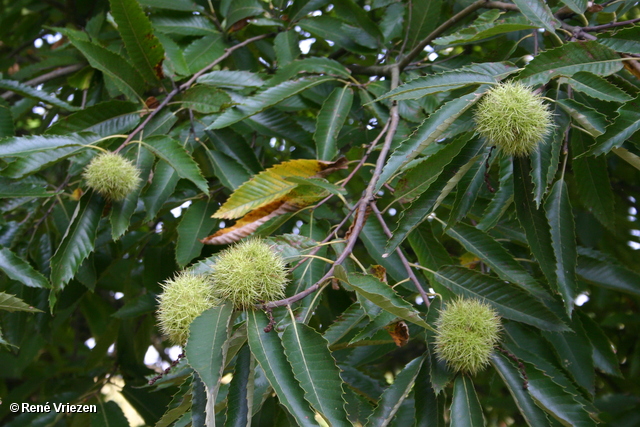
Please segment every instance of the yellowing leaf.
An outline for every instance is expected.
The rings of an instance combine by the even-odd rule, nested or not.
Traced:
[[[288,181],[286,177],[322,177],[335,170],[344,168],[346,163],[344,159],[332,162],[304,159],[298,159],[285,162],[259,173],[234,191],[227,201],[213,216],[214,218],[229,219],[238,218],[254,210],[270,204],[283,198],[299,185],[294,182]]]
[[[305,185],[309,182],[314,182],[305,178],[320,178],[335,170],[346,167],[346,160],[342,158],[335,162],[329,162],[314,160],[294,160],[282,163],[258,174],[237,189],[213,217],[231,219],[245,215],[232,226],[219,230],[212,235],[200,240],[203,244],[228,244],[239,240],[255,232],[258,227],[275,217],[287,213],[294,212],[318,201],[330,193],[328,189],[334,185],[327,182],[321,185]],[[297,182],[290,180],[291,177],[303,178]]]

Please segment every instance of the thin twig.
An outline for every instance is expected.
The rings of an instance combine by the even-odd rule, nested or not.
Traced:
[[[266,309],[289,305],[300,300],[318,290],[323,283],[332,277],[336,266],[342,264],[351,254],[357,242],[366,220],[366,212],[370,202],[374,200],[374,190],[391,147],[391,144],[399,123],[399,117],[397,101],[393,101],[393,104],[390,110],[390,121],[384,144],[379,155],[373,175],[363,195],[357,203],[356,215],[348,238],[346,247],[323,277],[304,291],[285,299],[270,302],[260,305],[261,308]],[[393,66],[391,76],[391,90],[398,86],[400,70],[398,66]]]
[[[630,25],[635,23],[640,22],[640,18],[636,18],[630,20],[594,26],[581,27],[583,31],[589,32],[593,32],[604,31],[613,28]]]
[[[211,69],[230,56],[235,51],[251,43],[274,35],[276,33],[269,33],[253,37],[226,49],[223,54],[211,63],[196,73],[185,83],[173,89],[165,98],[156,109],[151,112],[139,126],[130,133],[121,146],[114,151],[118,152],[132,140],[134,136],[144,129],[144,128],[150,121],[156,115],[165,107],[169,104],[169,103],[178,93],[187,89],[203,74]]]
[[[427,294],[422,286],[410,265],[400,246],[396,247],[396,253],[397,253],[408,275],[413,283],[420,294],[424,302],[427,307],[430,305]],[[385,234],[390,238],[393,236],[382,215],[375,202],[371,201],[370,205],[380,224]]]
[[[32,79],[22,83],[23,85],[34,86],[62,76],[67,75],[79,70],[85,66],[85,64],[74,64],[68,66],[59,68],[47,73],[41,75]],[[9,99],[17,93],[11,91],[7,91],[0,96],[4,99]]]
[[[370,66],[350,65],[349,67],[355,74],[391,76],[395,68],[402,72],[424,49],[428,45],[436,38],[463,19],[477,10],[486,6],[486,4],[491,3],[486,0],[478,0],[473,3],[446,21],[434,30],[396,64]]]

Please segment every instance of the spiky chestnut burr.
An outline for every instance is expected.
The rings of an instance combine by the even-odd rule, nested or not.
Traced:
[[[139,185],[140,179],[138,170],[132,162],[118,154],[110,152],[105,152],[94,157],[84,171],[83,176],[88,186],[96,191],[104,197],[113,201],[118,201],[123,199],[129,194]]]
[[[160,328],[163,334],[168,337],[173,344],[184,345],[189,335],[189,327],[192,321],[206,310],[217,305],[219,300],[214,296],[211,282],[206,275],[199,275],[184,271],[177,274],[173,279],[167,280],[162,284],[163,291],[158,297],[158,304],[157,316]]]
[[[457,372],[463,372],[473,375],[482,370],[488,364],[493,350],[499,339],[501,328],[500,316],[488,305],[475,299],[459,299],[449,302],[436,321],[435,350],[438,360],[444,360],[450,368]]]
[[[223,251],[218,257],[211,277],[214,284],[214,294],[218,299],[231,301],[236,308],[243,309],[251,308],[255,304],[284,298],[284,292],[287,281],[287,271],[284,260],[266,243],[256,238],[243,241]]]
[[[504,154],[518,156],[528,156],[536,150],[539,143],[553,130],[552,114],[540,95],[534,93],[531,88],[519,82],[506,82],[498,85],[487,92],[480,101],[475,112],[476,131],[486,139],[489,144],[497,146]]]

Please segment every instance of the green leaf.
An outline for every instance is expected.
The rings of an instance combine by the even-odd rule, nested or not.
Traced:
[[[608,123],[606,117],[602,114],[591,108],[572,99],[563,99],[555,101],[563,110],[569,114],[576,123],[587,131],[591,136],[596,137],[603,134]]]
[[[578,194],[584,206],[605,226],[612,230],[614,226],[614,198],[612,189],[610,185],[606,159],[602,157],[595,158],[582,155],[588,150],[588,146],[593,142],[593,139],[581,132],[571,132],[570,142],[573,155],[572,167],[577,185]]]
[[[327,328],[323,335],[330,345],[336,344],[338,342],[343,338],[363,320],[366,318],[366,314],[359,302],[354,302]]]
[[[407,173],[406,176],[399,181],[393,196],[398,200],[407,199],[414,199],[426,191],[434,181],[436,181],[446,166],[452,162],[469,141],[469,137],[460,137],[447,144],[436,152],[420,162]]]
[[[61,100],[54,96],[43,91],[32,88],[32,87],[13,80],[0,79],[0,89],[10,91],[26,97],[34,99],[59,107],[68,111],[74,111],[78,110],[78,107],[73,106]]]
[[[190,0],[138,0],[140,4],[144,6],[156,8],[173,10],[182,11],[198,11],[202,9],[194,2]]]
[[[466,217],[476,202],[487,182],[487,174],[495,158],[488,155],[492,148],[488,147],[484,150],[487,154],[482,153],[470,160],[464,168],[469,167],[467,171],[460,170],[453,179],[448,182],[445,188],[447,191],[450,186],[456,186],[456,190],[455,199],[447,222],[447,226],[451,226]],[[441,201],[447,196],[445,194]]]
[[[552,245],[556,260],[556,271],[558,290],[562,296],[567,314],[570,318],[573,310],[577,289],[577,284],[575,275],[577,259],[575,227],[574,218],[566,185],[563,179],[559,179],[554,185],[545,202],[546,215],[550,226]]]
[[[79,147],[91,144],[98,140],[98,136],[92,133],[79,133],[81,134],[59,135],[41,135],[9,137],[0,139],[0,157],[10,157],[12,156],[25,157],[29,160],[35,153],[67,147]]]
[[[155,312],[157,305],[156,296],[151,293],[146,293],[129,300],[111,316],[122,319],[127,318],[134,318],[144,314]]]
[[[248,345],[242,347],[238,355],[229,389],[227,401],[227,409],[225,427],[249,427],[251,424],[251,411],[254,400],[254,392],[255,363]]]
[[[239,71],[217,70],[201,75],[196,81],[197,83],[205,85],[234,89],[238,89],[248,87],[260,87],[264,85],[264,82],[258,74],[246,71]]]
[[[27,304],[21,299],[13,295],[4,292],[0,292],[0,310],[12,312],[19,311],[34,312],[41,312],[41,310],[35,308]]]
[[[588,1],[586,0],[562,0],[562,4],[563,3],[576,13],[581,14],[585,11],[588,5]]]
[[[168,70],[170,74],[175,74],[181,76],[186,76],[191,74],[184,56],[184,49],[179,45],[169,36],[163,33],[159,33],[155,35],[159,39],[163,46],[165,51],[165,60],[162,65]]]
[[[208,65],[218,58],[224,53],[225,45],[221,35],[219,34],[202,37],[196,40],[187,47],[184,51],[184,56],[187,66],[191,73],[195,73]]]
[[[143,91],[144,83],[143,78],[133,66],[121,56],[97,44],[74,37],[70,36],[70,41],[87,59],[92,67],[100,71],[109,76],[121,92],[130,99],[135,101],[139,100]]]
[[[619,55],[614,51],[594,41],[572,42],[566,43],[560,47],[543,52],[536,56],[523,70],[518,77],[524,84],[531,85],[545,84],[554,78],[559,76],[570,77],[579,72],[588,72],[599,75],[609,75],[619,71],[622,67]]]
[[[410,207],[405,209],[402,213],[395,231],[392,238],[385,248],[385,253],[390,253],[396,249],[399,244],[403,242],[407,235],[426,219],[429,214],[437,207],[437,203],[451,191],[453,187],[446,187],[452,179],[455,179],[456,175],[482,148],[484,144],[479,138],[475,137],[465,145],[461,151],[445,169],[429,188],[428,190],[412,203]],[[472,134],[465,134],[459,138],[469,138]]]
[[[219,112],[232,104],[231,97],[224,91],[204,85],[197,85],[189,89],[178,97],[176,98],[176,102],[182,104],[183,108],[194,110],[201,113],[208,114]]]
[[[263,168],[256,155],[249,145],[242,136],[228,128],[219,130],[206,130],[205,133],[216,149],[227,156],[233,159],[245,169],[250,175],[260,172]]]
[[[338,135],[348,116],[353,100],[353,90],[348,86],[335,89],[323,104],[317,118],[316,131],[314,135],[314,139],[316,143],[317,158],[320,160],[332,160],[338,155],[337,140]]]
[[[51,197],[61,193],[60,192],[48,191],[48,187],[44,187],[39,183],[33,183],[21,181],[17,181],[0,178],[0,198],[10,198],[33,197]]]
[[[409,3],[409,15],[407,38],[407,48],[410,49],[414,47],[434,30],[438,24],[439,19],[435,19],[435,17],[440,17],[440,13],[442,8],[442,0],[417,0]]]
[[[640,156],[638,156],[623,147],[613,148],[612,151],[619,157],[624,160],[629,164],[639,170],[640,170]]]
[[[569,330],[556,315],[530,294],[503,281],[460,266],[445,266],[435,273],[435,277],[441,284],[455,293],[466,298],[474,298],[484,301],[492,306],[502,317],[514,320],[534,326],[544,330],[557,331]]]
[[[266,84],[270,87],[282,84],[284,82],[293,80],[300,74],[316,74],[336,76],[346,79],[350,79],[351,75],[350,71],[343,65],[339,62],[328,58],[316,57],[312,57],[293,61],[289,64],[281,68],[277,71],[275,76],[270,79]]]
[[[570,373],[577,384],[585,390],[592,397],[595,391],[595,377],[594,364],[591,351],[584,351],[589,348],[591,344],[583,327],[579,317],[574,316],[570,325],[572,331],[560,333],[552,332],[543,332],[543,336],[552,344],[554,349],[563,368]]]
[[[312,134],[305,130],[297,121],[293,120],[290,116],[275,109],[268,110],[257,114],[245,120],[245,123],[253,130],[257,132],[261,135],[286,139],[309,158],[315,157],[315,147],[312,138]]]
[[[410,138],[402,142],[398,148],[394,151],[385,165],[376,186],[376,191],[380,190],[384,184],[389,182],[396,173],[404,166],[419,155],[424,149],[438,139],[456,119],[479,99],[486,86],[483,86],[474,92],[455,99],[445,104],[427,118]]]
[[[553,288],[556,288],[557,279],[556,272],[556,262],[552,246],[550,228],[543,211],[537,208],[532,197],[532,185],[528,175],[530,169],[529,164],[526,158],[518,158],[514,160],[514,198],[517,216],[520,223],[525,232],[528,244],[532,253],[538,262],[546,278]]]
[[[489,235],[471,226],[464,224],[458,224],[445,232],[458,241],[468,251],[472,253],[487,264],[499,277],[516,285],[536,296],[543,299],[548,299],[551,297],[544,288],[495,240]]]
[[[169,164],[181,178],[187,179],[195,184],[203,193],[208,194],[209,190],[207,181],[203,177],[201,172],[197,164],[181,144],[176,140],[166,136],[153,136],[145,140],[143,144],[157,156]]]
[[[397,294],[389,285],[382,282],[373,276],[356,273],[352,273],[348,275],[349,284],[353,287],[356,292],[383,309],[407,321],[428,329],[431,327],[421,318],[419,313],[408,303]]]
[[[301,0],[303,1],[298,1],[293,4],[290,11],[290,22],[296,22],[310,13],[318,9],[323,7],[331,1],[329,0]]]
[[[395,281],[400,281],[405,279],[407,273],[397,252],[391,252],[385,255],[384,252],[384,247],[388,239],[378,220],[366,221],[360,237],[367,250],[369,256],[371,256],[376,263],[384,267],[388,275]]]
[[[608,152],[613,148],[620,147],[623,143],[634,135],[640,128],[640,96],[624,104],[617,110],[618,116],[612,124],[606,128],[605,134],[599,136],[596,142],[596,145],[590,148],[587,155],[600,155]]]
[[[213,307],[205,311],[192,322],[189,329],[189,338],[185,349],[189,356],[188,360],[190,364],[198,374],[207,388],[208,393],[213,393],[214,397],[217,393],[222,375],[227,348],[226,344],[229,334],[233,308],[232,304],[228,303],[220,306]]]
[[[14,121],[10,106],[3,98],[0,98],[0,138],[9,136],[13,136],[15,133],[13,122]]]
[[[590,283],[606,288],[638,296],[640,293],[640,274],[621,266],[580,254],[578,258],[577,273],[582,279]]]
[[[544,28],[551,33],[555,33],[556,20],[552,12],[545,2],[544,0],[514,0],[514,2],[519,8],[521,13],[537,26]]]
[[[144,184],[147,180],[154,161],[154,156],[139,143],[132,147],[135,158],[132,160],[137,169],[142,173],[140,175],[141,181],[137,188],[127,195],[124,200],[113,203],[112,209],[110,215],[110,219],[112,230],[112,237],[115,241],[122,236],[126,232],[129,227],[131,218],[137,208],[138,200]]]
[[[280,403],[284,405],[300,426],[318,426],[314,421],[315,415],[303,397],[304,392],[295,378],[290,364],[285,355],[281,341],[276,332],[272,331],[267,334],[263,329],[269,325],[269,321],[264,313],[256,310],[247,311],[248,342],[253,355],[261,367],[279,399]]]
[[[294,319],[286,328],[282,335],[282,341],[287,359],[291,365],[294,375],[299,382],[305,393],[305,399],[311,403],[312,407],[322,414],[331,425],[338,426],[344,426],[349,425],[344,405],[342,381],[339,374],[339,370],[328,348],[328,342],[320,334],[310,327],[302,323],[298,323]]]
[[[471,379],[465,375],[458,375],[454,382],[453,395],[450,412],[451,422],[451,427],[478,427],[486,425],[486,421]]]
[[[165,161],[160,160],[155,166],[152,183],[147,189],[142,197],[143,202],[147,213],[146,212],[145,222],[153,219],[162,206],[169,198],[174,191],[177,183],[180,178],[174,168]]]
[[[299,57],[301,53],[299,46],[299,38],[297,33],[293,30],[289,30],[278,33],[274,40],[274,46],[277,64],[281,67],[286,66]]]
[[[132,102],[116,100],[111,100],[90,106],[82,110],[61,118],[55,123],[47,129],[46,134],[53,135],[51,134],[63,135],[71,133],[84,131],[93,132],[103,137],[130,132],[140,121],[139,106]]]
[[[384,14],[379,23],[380,30],[382,33],[384,43],[388,42],[396,38],[401,36],[403,29],[405,19],[404,18],[406,11],[406,6],[399,2],[390,4],[385,10]]]
[[[215,171],[215,175],[219,178],[221,183],[226,187],[233,191],[237,189],[251,178],[251,175],[234,159],[227,155],[216,150],[207,150],[207,154]]]
[[[203,245],[200,240],[209,235],[212,230],[218,221],[211,217],[218,207],[218,203],[212,199],[196,201],[183,212],[180,222],[177,228],[178,238],[176,245],[176,260],[179,266],[183,267],[200,255]]]
[[[524,381],[518,368],[513,365],[514,362],[501,353],[495,352],[490,360],[493,366],[504,382],[513,398],[520,412],[529,426],[533,427],[538,426],[548,425],[548,420],[544,412],[537,406],[524,386]]]
[[[140,6],[137,1],[121,0],[110,0],[111,9],[111,13],[117,25],[117,28],[124,42],[127,52],[132,63],[146,81],[152,84],[161,78],[162,74],[161,68],[164,57],[164,50],[162,45],[158,39],[153,33],[151,23]]]
[[[513,163],[511,158],[505,156],[500,159],[499,177],[500,175],[499,187],[491,201],[484,211],[480,221],[476,226],[479,230],[486,231],[494,227],[500,219],[513,200],[514,189],[512,176],[513,174]]]
[[[367,35],[374,39],[379,43],[382,37],[382,35],[378,27],[370,18],[368,13],[354,0],[345,0],[334,4],[335,11],[338,16],[356,27],[360,28],[365,31]]]
[[[602,37],[599,37],[598,42],[603,45],[607,46],[615,51],[633,54],[640,54],[640,27],[637,26],[633,26],[628,28],[623,29],[607,34]]]
[[[396,413],[407,397],[414,384],[422,366],[425,360],[425,355],[414,359],[406,365],[402,371],[398,374],[391,385],[385,390],[380,399],[376,408],[369,418],[366,425],[372,427],[384,427],[390,425]]]
[[[235,0],[231,2],[225,18],[225,30],[229,30],[235,23],[243,19],[262,15],[265,11],[262,7],[261,3],[257,0]]]
[[[554,179],[559,165],[560,155],[562,148],[565,144],[567,132],[570,122],[569,115],[564,112],[561,106],[556,103],[553,113],[555,122],[555,126],[550,134],[546,135],[542,143],[538,145],[538,149],[533,152],[530,156],[531,162],[531,178],[534,185],[534,200],[538,208],[542,200],[547,191],[548,187]]]
[[[489,11],[484,13],[490,19],[484,19],[478,18],[472,25],[452,34],[435,39],[433,43],[437,45],[453,45],[463,43],[469,43],[481,40],[498,35],[516,31],[529,30],[539,27],[536,25],[532,25],[525,17],[521,16],[510,17],[502,19],[497,19],[499,15]]]
[[[47,279],[27,262],[15,254],[8,248],[0,248],[0,268],[10,279],[18,281],[29,287],[42,288],[50,288],[51,286]]]
[[[254,115],[280,102],[305,90],[323,83],[334,80],[334,78],[329,76],[319,76],[317,77],[302,78],[298,80],[288,81],[268,89],[250,98],[245,99],[243,103],[239,106],[234,107],[221,114],[207,129],[219,129],[225,127]]]
[[[625,102],[633,99],[626,92],[599,76],[586,72],[579,72],[572,75],[572,77],[559,79],[559,83],[567,83],[571,85],[572,89],[583,93],[591,97],[605,101],[618,102]]]
[[[430,355],[428,354],[420,370],[416,379],[414,389],[416,398],[415,401],[416,418],[415,427],[424,427],[437,426],[441,425],[442,415],[439,410],[439,399],[433,388],[431,383],[430,366]]]
[[[561,386],[557,384],[534,365],[525,362],[526,370],[528,378],[528,391],[538,406],[542,408],[562,424],[566,426],[584,427],[597,425],[582,405],[575,401],[572,395],[568,394]]]
[[[369,54],[379,47],[377,39],[368,34],[365,30],[357,26],[350,25],[344,21],[325,14],[318,16],[314,16],[300,21],[299,26],[305,31],[310,33],[315,37],[332,40],[338,46],[355,53],[365,55]]]
[[[589,331],[587,335],[591,343],[593,361],[595,366],[604,373],[622,378],[623,376],[620,370],[617,357],[613,350],[614,348],[609,339],[605,333],[596,322],[583,312],[578,312],[583,328]]]
[[[103,399],[98,398],[99,404],[96,413],[91,413],[90,420],[90,425],[97,427],[110,427],[125,426],[129,424],[129,422],[120,406],[114,401],[103,402]]]
[[[218,35],[218,30],[208,17],[201,15],[192,15],[166,16],[151,15],[151,21],[154,28],[158,31],[169,34],[173,34],[187,36],[197,36]]]
[[[82,197],[77,205],[67,229],[55,253],[51,259],[51,281],[54,289],[60,292],[76,273],[82,263],[89,255],[93,251],[98,227],[103,208],[104,202],[96,193],[90,192]]]

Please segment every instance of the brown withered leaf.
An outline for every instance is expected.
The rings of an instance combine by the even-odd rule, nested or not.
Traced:
[[[387,330],[397,346],[401,347],[407,344],[410,338],[409,331],[407,324],[403,321],[398,321],[398,322],[388,327]]]
[[[219,230],[212,235],[200,240],[204,244],[219,245],[233,243],[253,233],[260,226],[276,216],[291,212],[297,211],[299,207],[293,204],[282,201],[277,201],[270,204],[254,210],[240,219],[232,226]]]

